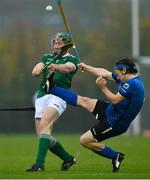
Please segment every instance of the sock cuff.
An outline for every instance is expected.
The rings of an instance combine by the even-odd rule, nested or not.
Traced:
[[[40,137],[38,138],[42,139],[46,139],[50,140],[50,135],[46,134],[40,134]]]
[[[44,139],[49,140],[49,149],[53,147],[53,145],[54,147],[57,142],[55,138],[50,135],[46,134],[40,134],[40,139]]]

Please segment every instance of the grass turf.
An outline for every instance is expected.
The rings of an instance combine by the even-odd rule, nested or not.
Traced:
[[[25,172],[25,169],[32,165],[34,161],[36,154],[37,149],[38,141],[36,137],[32,135],[23,135],[19,134],[17,135],[0,135],[0,179],[132,179],[146,179],[150,178],[150,138],[134,137],[129,137],[125,136],[113,138],[106,141],[106,144],[111,147],[126,154],[125,160],[123,161],[120,172],[116,173],[111,172],[112,170],[111,161],[107,159],[101,157],[82,147],[79,143],[79,135],[63,135],[59,134],[55,136],[64,146],[68,151],[75,155],[77,159],[77,164],[72,167],[69,171],[65,172],[60,171],[61,160],[54,155],[48,152],[45,165],[45,172],[29,173]]]

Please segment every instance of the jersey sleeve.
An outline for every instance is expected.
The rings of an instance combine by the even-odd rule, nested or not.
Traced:
[[[131,93],[132,89],[132,84],[129,82],[127,82],[123,84],[119,87],[119,92],[122,96],[127,97],[129,97]]]
[[[44,63],[45,65],[47,55],[43,55],[38,61],[40,63]]]
[[[48,58],[51,58],[53,56],[50,54],[44,54],[39,60],[39,61],[37,62],[46,64]]]
[[[77,61],[77,58],[74,56],[70,56],[67,61],[68,62],[70,62],[74,64],[77,70],[78,59]]]

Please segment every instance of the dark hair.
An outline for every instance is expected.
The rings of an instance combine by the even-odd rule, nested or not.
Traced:
[[[124,57],[122,58],[114,64],[117,66],[120,65],[124,65],[126,69],[126,74],[130,74],[128,73],[134,74],[138,72],[136,65],[134,62],[136,60],[131,59],[127,57]],[[119,68],[117,69],[121,69],[123,68]]]

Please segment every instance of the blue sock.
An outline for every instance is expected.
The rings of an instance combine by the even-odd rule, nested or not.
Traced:
[[[109,147],[105,146],[105,147],[102,151],[94,150],[92,151],[99,155],[110,159],[115,159],[117,156],[118,154],[119,153],[113,150]]]
[[[75,106],[77,105],[77,94],[69,89],[61,88],[56,86],[52,88],[49,93],[57,96],[61,98],[69,104]]]

